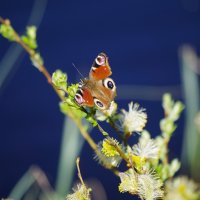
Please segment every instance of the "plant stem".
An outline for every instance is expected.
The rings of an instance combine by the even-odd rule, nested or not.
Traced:
[[[82,177],[80,170],[79,163],[80,165],[80,157],[78,157],[76,161],[77,168],[78,172],[78,176],[80,180],[80,182],[83,183],[81,184],[85,186],[85,184]]]
[[[64,99],[64,97],[59,90],[55,86],[52,82],[51,76],[45,66],[37,62],[37,61],[34,56],[37,52],[36,51],[32,49],[24,43],[19,35],[14,29],[11,25],[10,21],[7,19],[3,19],[1,16],[0,19],[0,23],[7,25],[8,25],[13,29],[15,38],[15,42],[17,42],[29,55],[32,60],[32,61],[36,62],[38,66],[37,67],[47,80],[48,82],[52,87],[62,102]],[[86,129],[83,125],[80,119],[77,118],[72,111],[68,110],[67,114],[74,122],[79,129],[81,134],[86,141],[87,141],[89,145],[93,150],[94,152],[98,154],[98,150],[97,145],[94,141],[90,136]],[[106,168],[108,169],[118,176],[119,172],[116,168]]]
[[[34,56],[36,53],[36,51],[27,46],[21,39],[21,38],[17,32],[14,29],[11,25],[9,20],[7,19],[3,19],[1,16],[0,19],[0,23],[7,25],[8,25],[13,28],[14,32],[15,40],[18,44],[22,46],[22,47],[30,56],[33,61],[37,62],[39,66],[38,67],[39,71],[44,75],[48,82],[53,88],[56,93],[62,102],[64,99],[64,98],[61,94],[59,90],[56,88],[52,82],[51,76],[50,74],[44,65],[40,65],[34,57]],[[73,120],[80,130],[80,131],[82,135],[86,140],[94,151],[96,151],[97,147],[96,143],[93,140],[90,136],[89,134],[81,123],[81,121],[76,119],[76,118],[73,113],[74,112],[68,112],[68,116]]]
[[[168,150],[168,146],[170,139],[171,138],[165,137],[164,140],[165,148]],[[168,160],[168,152],[169,151],[167,151],[164,158],[163,163],[166,165],[168,165],[169,161]]]
[[[24,43],[19,35],[11,25],[10,21],[7,19],[3,19],[1,16],[0,19],[0,23],[7,25],[8,25],[12,28],[14,32],[15,40],[30,56],[32,60],[35,60],[36,63],[38,61],[34,59],[34,56],[36,53],[36,51],[35,51],[29,47]],[[48,71],[44,65],[39,65],[38,70],[39,68],[39,70],[46,78],[49,84],[52,86],[54,90],[57,94],[61,100],[65,100],[64,99],[59,90],[52,84],[51,77],[50,73]]]

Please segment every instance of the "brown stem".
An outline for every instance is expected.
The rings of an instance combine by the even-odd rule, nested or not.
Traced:
[[[33,60],[34,60],[34,56],[36,53],[36,52],[24,43],[19,35],[14,29],[11,25],[9,20],[7,19],[3,19],[1,16],[0,18],[0,23],[7,25],[8,25],[13,28],[15,39],[16,42],[29,54],[32,59]],[[63,97],[57,88],[53,85],[51,80],[51,76],[47,69],[46,69],[44,65],[39,65],[39,69],[41,73],[45,76],[49,84],[52,86],[54,90],[62,101],[63,100],[65,99]],[[36,60],[35,60],[36,62],[38,61]]]
[[[80,161],[80,157],[78,157],[76,161],[77,168],[78,172],[78,176],[80,180],[80,182],[83,184],[81,185],[85,185],[85,184],[83,180],[80,170],[80,165],[79,167]]]
[[[68,116],[73,120],[80,130],[80,131],[82,135],[86,140],[94,151],[96,151],[97,147],[96,143],[93,140],[90,136],[89,134],[81,123],[80,120],[77,120],[73,113],[74,112],[68,112]],[[64,100],[64,98],[61,94],[59,90],[54,86],[51,80],[51,76],[50,74],[44,65],[41,65],[38,63],[39,66],[38,67],[40,71],[46,78],[48,82],[53,88],[57,95],[59,96],[60,100]],[[25,51],[29,54],[33,61],[37,62],[37,60],[35,60],[34,56],[36,53],[36,52],[25,44],[21,39],[17,32],[13,29],[14,30],[15,40],[18,44],[20,44]],[[0,23],[4,24],[9,25],[13,28],[10,24],[10,21],[1,17],[0,18]]]

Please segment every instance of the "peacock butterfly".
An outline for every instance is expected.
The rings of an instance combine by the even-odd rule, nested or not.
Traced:
[[[76,93],[75,98],[76,103],[81,106],[94,107],[95,105],[98,109],[103,110],[109,109],[110,105],[111,101],[112,102],[116,95],[116,87],[114,81],[108,76],[111,76],[112,72],[109,64],[107,55],[104,53],[100,53],[95,59],[92,65],[91,69],[89,73],[89,78],[87,78],[83,79],[79,85],[79,88]]]

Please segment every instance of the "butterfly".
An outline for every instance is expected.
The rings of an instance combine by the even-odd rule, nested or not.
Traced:
[[[95,105],[98,109],[102,110],[106,110],[109,109],[111,103],[114,99],[116,95],[116,87],[115,83],[110,77],[112,73],[111,69],[109,64],[107,55],[104,53],[100,53],[95,59],[92,65],[91,69],[89,73],[89,78],[84,78],[79,84],[79,88],[76,93],[75,98],[76,103],[80,106],[94,107]]]

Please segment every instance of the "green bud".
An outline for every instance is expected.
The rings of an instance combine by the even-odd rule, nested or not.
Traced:
[[[166,147],[165,143],[165,139],[163,137],[159,136],[157,136],[155,140],[156,144],[156,145],[159,149],[159,158],[162,160],[166,159],[165,158],[166,153],[167,155],[168,149]]]
[[[162,105],[166,115],[168,116],[170,113],[172,109],[174,102],[172,99],[171,94],[167,93],[163,95],[163,101]]]
[[[162,165],[162,169],[161,172],[162,176],[161,174],[162,180],[166,180],[169,176],[168,173],[169,175],[169,166],[167,165]]]
[[[177,160],[179,159],[173,159],[170,165],[169,166],[169,176],[172,177],[173,177],[176,172],[180,169],[181,163]]]
[[[22,41],[28,46],[32,49],[36,49],[38,47],[36,39],[36,30],[37,30],[35,26],[30,26],[26,28],[26,35],[21,36]]]
[[[22,41],[28,46],[32,49],[36,49],[37,48],[37,44],[35,40],[32,40],[30,39],[26,36],[21,36]]]
[[[74,101],[71,97],[67,97],[66,99],[65,97],[64,103],[66,103],[70,106],[75,107],[78,109],[79,107]]]
[[[178,120],[182,111],[183,111],[184,107],[183,103],[179,101],[177,101],[174,105],[172,110],[169,116],[169,118],[173,120],[174,121]]]
[[[40,68],[43,64],[43,60],[40,54],[38,53],[34,53],[36,54],[32,54],[34,55],[30,57],[32,58],[30,58],[32,62],[33,66],[34,66],[38,69],[40,70]]]
[[[57,70],[53,73],[52,78],[52,82],[56,87],[65,91],[66,93],[67,89],[67,74],[62,72],[61,70]]]
[[[78,91],[78,86],[80,85],[77,84],[73,84],[70,86],[68,86],[67,91],[69,95],[69,96],[74,97],[76,93],[77,89]]]
[[[14,29],[8,24],[1,24],[0,27],[0,34],[7,39],[11,41],[15,41],[16,39]]]
[[[69,109],[69,105],[68,104],[64,102],[60,102],[59,104],[60,110],[62,113],[67,114],[67,113]]]
[[[30,39],[35,40],[36,38],[36,34],[37,28],[34,26],[28,26],[26,30],[27,35]]]
[[[162,119],[160,123],[160,127],[164,135],[162,136],[167,137],[165,136],[170,137],[171,137],[172,133],[175,131],[176,127],[176,126],[173,121],[174,120],[172,120],[168,118],[163,118],[165,119]]]

